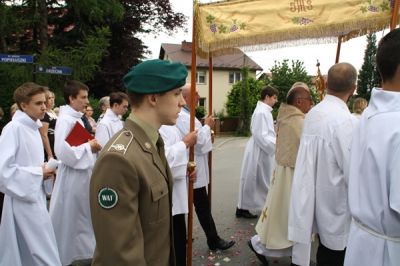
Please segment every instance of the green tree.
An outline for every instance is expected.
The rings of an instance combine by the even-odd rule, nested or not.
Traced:
[[[99,96],[104,96],[114,90],[123,90],[122,78],[132,66],[140,62],[144,57],[147,48],[137,34],[141,34],[156,33],[162,31],[169,33],[173,33],[175,29],[185,26],[186,17],[181,13],[173,13],[170,2],[165,0],[120,0],[120,4],[124,7],[125,12],[121,22],[115,22],[110,24],[111,32],[111,43],[106,56],[102,62],[99,70],[91,83],[92,86],[98,89]]]
[[[358,78],[357,91],[358,96],[365,98],[369,101],[371,94],[371,90],[375,87],[379,87],[381,82],[380,76],[376,69],[375,58],[377,50],[376,37],[375,33],[367,34],[367,45],[364,56],[364,61],[362,66],[359,72]]]
[[[236,134],[246,136],[250,134],[250,127],[251,115],[256,106],[257,102],[259,99],[261,90],[265,85],[264,80],[257,80],[252,77],[248,77],[248,68],[242,68],[242,75],[243,79],[235,84],[233,86],[231,90],[228,94],[227,101],[225,105],[229,117],[239,117],[239,125]]]
[[[270,80],[270,85],[279,90],[278,103],[274,105],[275,114],[279,107],[281,102],[285,102],[287,93],[291,87],[295,82],[303,82],[307,84],[311,89],[311,77],[307,73],[304,66],[304,63],[298,60],[294,61],[292,60],[290,66],[287,58],[281,62],[275,61],[274,66],[270,69],[272,76]]]

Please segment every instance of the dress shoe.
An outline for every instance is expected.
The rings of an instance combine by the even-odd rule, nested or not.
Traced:
[[[241,209],[237,208],[236,211],[236,217],[238,218],[242,218],[253,219],[259,217],[256,215],[251,213],[247,210],[245,209]]]
[[[266,266],[270,265],[269,264],[265,256],[260,254],[256,252],[252,245],[251,240],[248,240],[247,245],[248,243],[248,245],[252,252],[253,251],[259,260],[262,264],[262,265]]]
[[[233,246],[235,243],[235,241],[227,241],[218,237],[217,241],[213,242],[214,243],[206,241],[208,245],[210,250],[226,250]]]

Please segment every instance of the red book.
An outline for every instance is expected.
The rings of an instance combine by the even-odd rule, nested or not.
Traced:
[[[85,143],[94,138],[81,124],[77,121],[65,140],[67,141],[70,146],[78,146]]]

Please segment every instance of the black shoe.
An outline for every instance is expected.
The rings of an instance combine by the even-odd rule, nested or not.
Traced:
[[[258,216],[249,212],[248,210],[242,209],[237,208],[236,211],[236,217],[238,218],[242,218],[253,219],[258,217]]]
[[[209,249],[214,251],[215,250],[226,250],[232,247],[235,243],[235,241],[227,241],[220,238],[218,238],[218,240],[216,242],[212,243],[207,241],[208,243]]]
[[[269,265],[267,260],[266,257],[256,252],[252,245],[251,240],[248,240],[247,245],[248,243],[248,245],[252,252],[253,251],[259,260],[262,264],[262,265],[267,266]]]

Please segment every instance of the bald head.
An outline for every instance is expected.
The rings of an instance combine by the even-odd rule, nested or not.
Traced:
[[[296,98],[303,97],[310,97],[310,92],[309,88],[306,83],[301,82],[297,82],[295,83],[294,83],[289,91],[288,91],[286,99],[286,102],[291,105],[294,105]]]
[[[354,91],[357,79],[357,70],[351,64],[347,63],[339,63],[334,65],[330,68],[328,72],[327,83],[327,89],[328,93],[333,94],[340,94],[344,95]]]
[[[313,102],[309,88],[306,83],[300,82],[296,82],[296,84],[295,82],[289,91],[288,91],[286,100],[287,104],[292,105],[296,107],[304,113],[306,113],[310,110],[313,105]]]
[[[190,83],[186,83],[182,88],[182,96],[186,102],[186,106],[190,108],[191,108],[191,85]],[[195,105],[196,107],[198,102],[200,98],[200,97],[197,91],[195,93]]]
[[[191,85],[190,83],[186,83],[182,88],[182,96],[186,99],[185,97],[189,97],[188,96],[190,97],[190,91]]]

